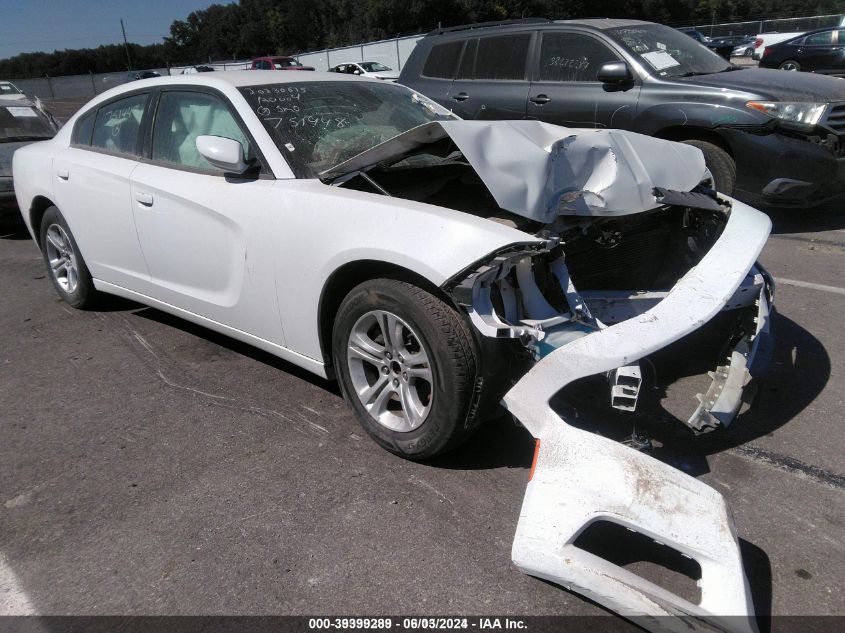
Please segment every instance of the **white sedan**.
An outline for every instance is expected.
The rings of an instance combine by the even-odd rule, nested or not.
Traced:
[[[766,215],[714,192],[699,149],[618,130],[572,130],[535,121],[462,121],[420,94],[389,82],[340,75],[257,72],[211,73],[141,80],[103,93],[80,110],[52,140],[30,145],[14,153],[14,192],[59,296],[76,308],[90,308],[107,292],[144,303],[256,346],[324,377],[335,378],[363,428],[385,449],[412,459],[425,459],[455,447],[503,403],[541,443],[512,553],[519,569],[567,585],[625,613],[745,614],[750,606],[734,529],[719,493],[665,464],[569,424],[548,405],[555,392],[583,377],[603,373],[609,380],[607,406],[635,411],[642,380],[638,361],[713,320],[722,327],[725,344],[709,388],[685,424],[698,434],[732,423],[767,336],[772,283],[755,261],[771,228]],[[576,536],[596,519],[616,520],[701,561],[703,602],[698,607],[653,586],[572,547]]]
[[[361,61],[359,62],[346,62],[335,66],[329,69],[329,72],[354,75],[373,78],[382,80],[397,81],[399,77],[399,72],[379,62],[373,61]]]
[[[415,459],[436,455],[460,443],[501,398],[504,389],[549,351],[595,327],[627,318],[653,304],[710,246],[729,215],[711,210],[690,211],[699,219],[682,221],[676,207],[651,194],[655,185],[687,193],[706,176],[700,153],[685,146],[618,131],[580,133],[537,122],[466,122],[403,86],[326,74],[307,78],[235,72],[152,79],[117,88],[88,103],[52,140],[19,150],[14,157],[15,191],[25,219],[44,256],[58,293],[74,307],[91,307],[101,292],[119,295],[165,310],[252,344],[322,376],[336,376],[364,428],[387,449]],[[721,423],[706,411],[690,424],[708,429]],[[561,165],[555,145],[567,144],[569,165]],[[497,272],[484,283],[469,284],[492,265]],[[614,403],[635,405],[617,388]],[[630,172],[639,155],[648,171]],[[606,163],[609,155],[623,164],[611,171]],[[586,302],[580,310],[572,282]],[[755,271],[742,270],[737,283]]]

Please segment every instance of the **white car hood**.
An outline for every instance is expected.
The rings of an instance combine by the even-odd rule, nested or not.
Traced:
[[[559,215],[618,216],[650,210],[662,204],[654,194],[655,187],[674,191],[689,192],[705,178],[706,170],[703,155],[697,148],[621,130],[595,130],[573,129],[531,120],[505,121],[475,121],[451,120],[429,123],[410,130],[370,149],[321,174],[330,177],[368,168],[378,163],[399,157],[420,146],[450,137],[487,187],[502,209],[544,223],[550,223]]]

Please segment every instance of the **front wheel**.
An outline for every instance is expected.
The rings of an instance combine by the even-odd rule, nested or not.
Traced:
[[[478,361],[478,354],[467,323],[451,306],[429,292],[406,282],[390,279],[374,279],[358,285],[344,299],[335,318],[332,343],[334,364],[343,394],[365,431],[378,443],[389,451],[410,459],[430,458],[453,449],[469,437],[476,425],[472,404]]]
[[[90,273],[67,223],[57,207],[53,206],[46,210],[40,226],[40,241],[42,253],[50,279],[61,298],[73,307],[83,309],[92,307],[98,298]]]
[[[736,180],[736,164],[732,157],[722,148],[710,142],[693,139],[683,141],[683,143],[699,148],[704,155],[705,162],[706,166],[712,174],[714,182],[714,188],[718,191],[727,195],[731,195],[734,191]]]
[[[801,69],[800,64],[796,61],[792,60],[788,60],[781,63],[778,68],[782,70],[791,71],[800,71]]]

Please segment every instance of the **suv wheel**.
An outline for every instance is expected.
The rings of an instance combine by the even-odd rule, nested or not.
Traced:
[[[729,195],[733,193],[736,181],[736,164],[732,157],[724,150],[720,147],[710,142],[692,139],[683,141],[683,143],[699,148],[704,155],[706,165],[713,177],[715,189],[720,192]]]

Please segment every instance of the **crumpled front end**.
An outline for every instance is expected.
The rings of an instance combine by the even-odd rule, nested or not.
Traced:
[[[734,314],[730,356],[711,374],[712,382],[687,423],[698,432],[729,424],[743,401],[757,359],[765,354],[773,286],[767,274],[755,262],[770,232],[769,217],[741,203],[720,196],[722,212],[667,208],[655,213],[655,227],[640,237],[651,239],[669,217],[675,230],[689,232],[679,240],[697,261],[666,290],[581,290],[574,277],[613,287],[640,275],[653,279],[648,265],[640,273],[625,265],[625,252],[616,253],[616,265],[602,263],[602,257],[638,235],[635,229],[612,231],[609,226],[581,226],[582,234],[597,230],[591,241],[605,244],[577,255],[578,238],[553,239],[544,247],[513,247],[455,281],[450,288],[456,300],[464,305],[477,329],[489,337],[520,339],[534,356],[534,365],[505,395],[503,405],[539,440],[536,464],[524,501],[512,553],[515,564],[524,572],[558,583],[653,629],[755,630],[752,603],[731,515],[722,496],[712,488],[643,453],[571,425],[549,406],[551,398],[574,380],[597,374],[608,375],[613,407],[634,410],[640,381],[637,361],[702,327],[722,311]],[[609,522],[637,532],[696,561],[700,568],[700,599],[696,604],[575,545],[580,535],[596,522]],[[652,249],[651,256],[665,268],[673,257],[668,251]],[[578,258],[586,256],[592,265],[582,267]]]

